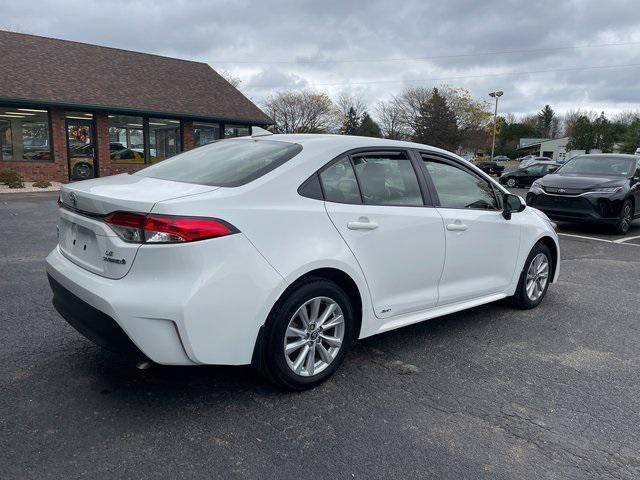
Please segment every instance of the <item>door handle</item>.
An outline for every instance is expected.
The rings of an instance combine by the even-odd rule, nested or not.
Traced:
[[[347,223],[347,228],[351,230],[373,230],[378,228],[378,224],[370,221],[367,217],[361,217],[356,221],[352,221]]]
[[[468,226],[458,221],[457,222],[450,224],[446,225],[446,229],[450,231],[464,231],[468,229]]]

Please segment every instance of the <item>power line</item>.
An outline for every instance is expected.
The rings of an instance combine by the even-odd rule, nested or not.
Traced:
[[[413,79],[395,80],[380,80],[353,82],[319,83],[312,83],[311,86],[347,86],[358,85],[381,84],[406,83],[423,82],[435,82],[451,80],[461,80],[477,78],[483,78],[524,75],[546,73],[566,72],[592,70],[617,68],[640,67],[640,63],[634,63],[630,64],[608,65],[574,67],[553,69],[535,70],[515,72],[493,73],[474,75],[469,75]],[[247,84],[246,89],[253,88],[253,89],[266,88],[297,88],[290,85],[281,84],[279,85],[253,85]]]
[[[523,49],[503,50],[447,55],[439,55],[419,57],[405,57],[381,59],[377,58],[361,59],[331,60],[315,60],[311,59],[289,60],[212,60],[207,63],[254,64],[316,64],[339,63],[365,63],[388,62],[420,61],[488,56],[507,54],[536,53],[544,52],[574,50],[581,49],[640,45],[640,42],[624,42],[620,43],[612,43],[570,46],[565,46],[530,49]]]

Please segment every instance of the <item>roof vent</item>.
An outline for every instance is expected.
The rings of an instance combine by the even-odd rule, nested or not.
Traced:
[[[259,127],[255,126],[251,127],[251,133],[252,131],[251,137],[256,137],[269,136],[273,135],[273,133]]]

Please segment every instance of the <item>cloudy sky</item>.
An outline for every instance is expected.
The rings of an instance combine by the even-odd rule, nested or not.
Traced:
[[[241,90],[256,102],[278,89],[310,87],[333,94],[346,90],[361,93],[371,105],[410,86],[432,86],[446,84],[468,88],[475,97],[487,98],[488,91],[503,89],[500,112],[526,113],[538,110],[547,103],[560,112],[576,108],[613,111],[640,109],[640,11],[637,0],[530,0],[526,1],[470,0],[427,1],[423,0],[308,0],[234,1],[175,0],[29,1],[2,0],[0,28],[4,29],[207,62],[216,69],[228,71],[242,79]]]

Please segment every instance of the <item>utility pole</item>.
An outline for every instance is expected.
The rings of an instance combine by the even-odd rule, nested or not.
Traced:
[[[495,98],[494,122],[493,133],[492,147],[491,154],[491,161],[493,161],[495,148],[495,144],[497,124],[498,99],[503,95],[503,91],[497,91],[489,93],[489,97]]]

